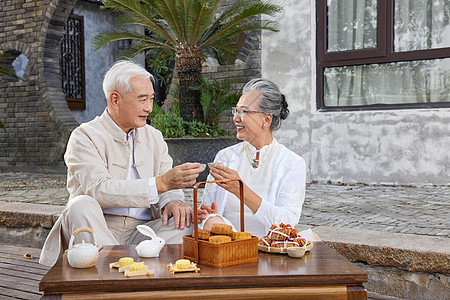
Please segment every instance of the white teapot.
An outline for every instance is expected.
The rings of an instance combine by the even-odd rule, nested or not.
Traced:
[[[95,265],[97,261],[99,256],[99,251],[104,247],[97,246],[97,242],[96,237],[92,229],[88,227],[82,227],[75,230],[72,235],[69,244],[69,248],[67,252],[67,258],[69,263],[71,267],[76,268],[87,268],[91,267]],[[94,239],[94,244],[87,243],[83,240],[81,244],[77,244],[73,245],[74,239],[80,232],[87,232],[92,234]]]
[[[139,243],[135,248],[139,256],[147,258],[152,257],[158,257],[161,250],[165,244],[165,240],[161,238],[156,236],[155,232],[149,226],[143,225],[139,225],[135,228],[141,233],[151,238],[151,240],[145,240]]]

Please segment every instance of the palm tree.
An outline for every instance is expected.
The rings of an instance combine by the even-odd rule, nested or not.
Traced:
[[[202,62],[208,54],[218,57],[234,54],[236,50],[233,45],[237,37],[240,33],[252,30],[264,30],[277,31],[275,21],[261,20],[260,15],[272,16],[281,11],[281,7],[268,1],[260,0],[236,1],[219,13],[220,0],[103,0],[106,7],[122,13],[120,20],[120,25],[133,24],[142,25],[151,35],[140,34],[135,32],[117,31],[107,31],[96,36],[93,40],[96,50],[110,42],[127,39],[133,40],[129,54],[130,58],[139,53],[146,52],[152,49],[156,49],[163,53],[175,52],[175,67],[179,80],[180,114],[185,121],[201,120],[203,116],[198,89],[192,88],[201,84]]]

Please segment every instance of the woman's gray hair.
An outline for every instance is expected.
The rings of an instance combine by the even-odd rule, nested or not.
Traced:
[[[281,120],[286,119],[289,114],[288,105],[285,99],[285,96],[280,92],[279,88],[276,84],[269,80],[262,78],[251,79],[243,88],[243,93],[253,92],[257,91],[261,93],[260,101],[259,106],[260,111],[265,114],[272,114],[272,120],[271,129],[275,130],[281,127]]]
[[[131,87],[129,83],[130,79],[134,77],[148,78],[154,83],[154,77],[144,68],[138,64],[130,60],[119,60],[109,69],[105,75],[103,82],[103,90],[106,98],[108,99],[111,93],[115,91],[122,93],[131,92]]]

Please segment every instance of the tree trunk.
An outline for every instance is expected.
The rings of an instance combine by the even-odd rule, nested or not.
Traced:
[[[194,120],[203,121],[203,113],[200,101],[200,93],[198,89],[194,89],[194,87],[201,84],[201,80],[202,62],[203,58],[200,53],[193,53],[187,50],[185,53],[177,54],[175,61],[175,68],[177,72],[179,80],[179,100],[180,116],[186,121],[190,121]]]

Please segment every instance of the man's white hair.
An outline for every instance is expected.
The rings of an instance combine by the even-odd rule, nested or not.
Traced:
[[[144,68],[136,63],[130,60],[119,60],[111,67],[105,75],[103,82],[103,89],[106,99],[108,99],[111,93],[115,91],[122,93],[130,92],[131,88],[129,82],[130,79],[134,77],[148,78],[154,83],[154,77]]]

